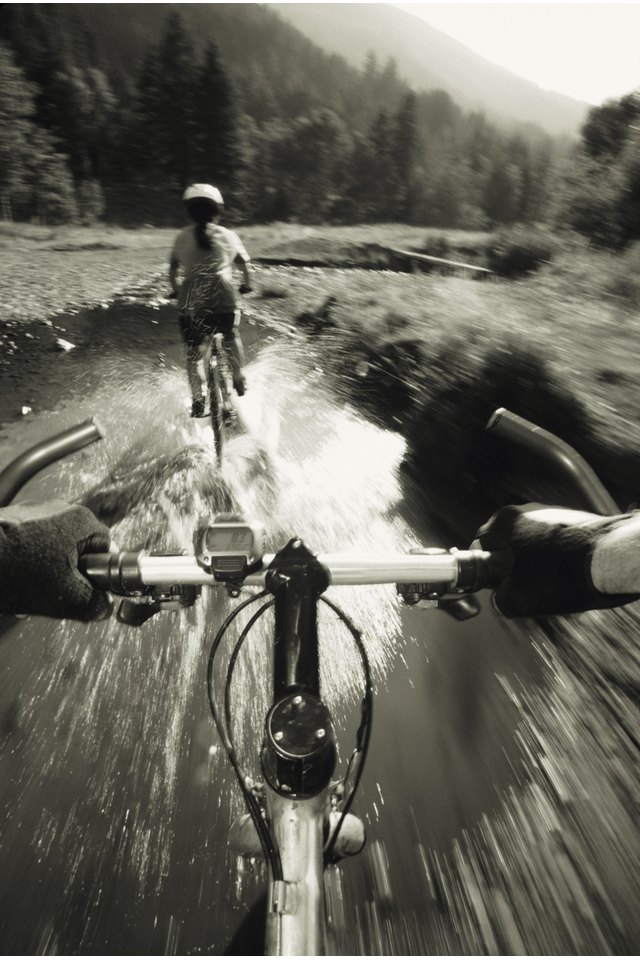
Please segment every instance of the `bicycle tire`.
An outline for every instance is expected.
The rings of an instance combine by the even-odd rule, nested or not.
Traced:
[[[210,405],[210,414],[214,440],[214,447],[217,458],[221,460],[225,444],[224,397],[222,379],[223,374],[221,368],[220,359],[214,342],[209,363],[208,378],[208,385]]]

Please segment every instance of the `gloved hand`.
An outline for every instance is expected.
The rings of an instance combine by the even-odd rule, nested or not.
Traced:
[[[629,521],[631,514],[608,517],[536,504],[502,507],[477,533],[482,549],[502,552],[505,569],[504,578],[494,597],[496,608],[507,617],[529,617],[566,614],[621,605],[639,598],[637,594],[604,594],[593,584],[591,564],[594,550],[606,534]]]
[[[253,288],[250,284],[246,283],[242,283],[239,288],[239,293],[242,294],[247,294],[252,292]]]
[[[0,509],[0,613],[31,614],[88,621],[107,618],[113,609],[107,593],[94,589],[78,569],[78,559],[84,552],[108,552],[110,544],[110,532],[87,508],[55,500],[39,503],[27,502]]]

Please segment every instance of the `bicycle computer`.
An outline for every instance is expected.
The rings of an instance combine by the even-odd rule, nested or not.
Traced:
[[[221,581],[243,579],[249,573],[259,569],[264,552],[265,531],[261,524],[255,522],[223,520],[216,519],[204,529],[201,539],[198,559],[213,575],[216,580]]]

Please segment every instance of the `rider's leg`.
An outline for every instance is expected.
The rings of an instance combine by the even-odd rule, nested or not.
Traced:
[[[243,346],[239,333],[238,323],[240,315],[235,313],[221,317],[218,326],[222,333],[230,358],[234,387],[239,396],[243,396],[246,388],[243,371],[245,362],[245,358]]]
[[[187,376],[192,397],[192,408],[191,415],[196,417],[204,415],[204,408],[203,385],[198,365],[201,358],[199,347],[201,339],[190,324],[185,316],[180,315],[180,325],[183,336],[185,351],[185,361]]]
[[[244,370],[245,358],[243,346],[238,329],[235,326],[229,338],[225,338],[227,341],[231,358],[234,387],[239,396],[243,396],[245,392],[246,386],[244,375]]]

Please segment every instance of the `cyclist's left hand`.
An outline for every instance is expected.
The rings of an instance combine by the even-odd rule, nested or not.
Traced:
[[[113,610],[108,594],[94,589],[78,568],[79,557],[88,552],[108,552],[110,545],[110,532],[87,508],[55,500],[39,503],[27,502],[0,509],[0,611],[4,613],[31,614],[59,618],[70,618],[86,622],[106,618]]]
[[[245,283],[244,283],[240,285],[239,290],[240,294],[247,294],[253,292],[253,286],[249,284]]]

